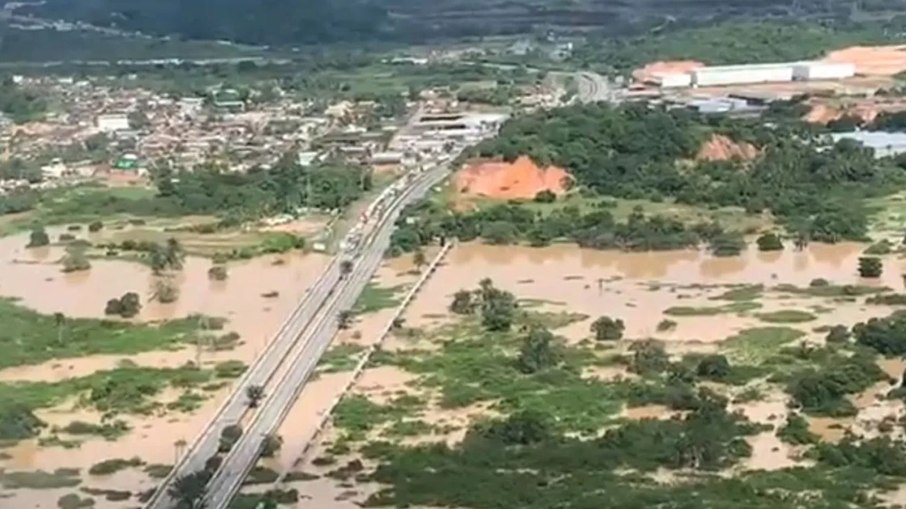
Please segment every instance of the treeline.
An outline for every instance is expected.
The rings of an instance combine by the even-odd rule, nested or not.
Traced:
[[[16,123],[23,123],[38,118],[46,111],[47,105],[43,98],[38,95],[23,89],[10,79],[5,79],[0,82],[0,110]]]
[[[152,174],[159,191],[159,198],[167,200],[186,213],[223,214],[250,219],[278,213],[291,213],[302,207],[327,210],[342,209],[361,196],[363,192],[372,188],[371,173],[365,167],[334,164],[326,164],[304,167],[298,164],[292,155],[287,155],[270,169],[256,168],[245,173],[227,172],[215,167],[204,167],[189,171],[175,171],[168,167],[160,167]]]
[[[830,147],[799,124],[781,123],[766,127],[761,119],[708,118],[683,109],[668,109],[641,104],[628,104],[615,107],[598,104],[570,107],[516,117],[505,124],[497,138],[483,142],[468,155],[512,160],[521,155],[529,155],[541,165],[553,164],[570,170],[578,184],[598,194],[624,198],[660,201],[668,197],[685,204],[708,206],[739,206],[754,214],[769,210],[783,221],[817,241],[863,240],[867,230],[867,213],[859,205],[859,198],[887,193],[906,180],[906,174],[895,165],[875,160],[873,152],[854,141],[843,140]],[[696,161],[695,157],[704,142],[715,134],[724,135],[737,142],[749,142],[762,150],[754,161]]]
[[[685,28],[663,30],[634,37],[612,37],[608,35],[579,48],[574,54],[573,61],[588,66],[606,67],[623,72],[655,61],[689,59],[713,65],[783,62],[814,59],[832,50],[852,45],[895,43],[906,25],[906,18],[896,17],[887,21],[818,23],[811,21],[736,21]]]
[[[617,221],[609,210],[602,208],[583,213],[577,207],[564,207],[544,216],[517,204],[500,204],[470,212],[451,212],[441,204],[426,202],[405,210],[392,236],[390,250],[391,255],[415,251],[439,238],[456,238],[464,242],[480,238],[491,244],[502,245],[524,242],[536,247],[546,246],[555,241],[572,241],[583,247],[602,249],[616,248],[632,251],[665,250],[693,247],[703,242],[711,243],[713,247],[726,242],[728,234],[719,225],[712,223],[686,224],[676,219],[663,216],[647,216],[637,208],[624,222]],[[744,243],[733,252],[720,254],[738,254]]]

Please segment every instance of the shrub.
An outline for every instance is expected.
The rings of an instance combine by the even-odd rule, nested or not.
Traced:
[[[224,453],[228,452],[242,436],[243,431],[240,425],[230,425],[223,428],[220,438],[219,452]]]
[[[846,326],[842,325],[834,325],[828,332],[825,339],[828,344],[839,343],[844,343],[848,342],[851,336],[849,331]]]
[[[820,437],[810,432],[807,420],[798,414],[792,413],[788,417],[786,423],[778,430],[776,434],[779,439],[784,442],[795,445],[806,445],[820,442]]]
[[[595,334],[595,339],[599,341],[612,340],[618,340],[622,338],[625,328],[623,321],[619,319],[613,319],[609,317],[603,316],[594,321],[590,326],[591,332]]]
[[[209,279],[216,281],[223,281],[227,279],[228,275],[227,268],[222,265],[215,265],[208,270],[208,275]]]
[[[858,261],[858,271],[861,277],[866,278],[879,278],[883,271],[883,267],[881,259],[877,257],[866,256],[864,257],[860,257]]]
[[[130,459],[123,459],[119,458],[102,461],[90,467],[89,472],[92,475],[109,475],[128,468],[144,466],[144,462],[139,457],[134,457]]]
[[[88,226],[88,231],[91,232],[97,232],[103,229],[103,223],[100,221],[92,221]]]
[[[43,227],[37,227],[30,232],[29,242],[26,247],[28,248],[41,247],[46,246],[50,244],[50,239],[47,233]]]
[[[78,494],[68,494],[58,498],[57,506],[61,509],[83,509],[92,507],[95,505],[95,501],[91,498],[82,499]]]
[[[756,241],[759,251],[778,251],[783,250],[784,246],[779,236],[774,233],[766,233],[758,237]]]
[[[557,197],[556,194],[549,190],[545,189],[536,193],[535,198],[534,196],[534,201],[538,203],[551,203],[555,202]]]

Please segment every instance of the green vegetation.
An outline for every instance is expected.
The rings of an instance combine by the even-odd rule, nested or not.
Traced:
[[[84,509],[92,507],[95,505],[95,501],[91,498],[82,498],[77,494],[68,494],[58,498],[57,506],[61,509]]]
[[[591,331],[594,335],[597,341],[618,340],[622,338],[625,328],[623,321],[619,319],[613,319],[609,317],[603,316],[593,322],[590,327]]]
[[[780,237],[774,233],[767,233],[758,237],[756,241],[759,251],[780,251],[784,248]]]
[[[872,318],[866,322],[857,324],[853,327],[852,332],[858,344],[868,347],[887,357],[906,356],[906,315],[896,313],[886,318]]]
[[[762,321],[770,323],[801,323],[811,321],[818,318],[814,314],[799,310],[781,310],[767,313],[762,313],[755,315]]]
[[[130,459],[120,459],[120,458],[105,460],[95,464],[89,469],[89,474],[98,476],[105,475],[109,475],[128,468],[135,468],[143,466],[144,462],[136,456]]]
[[[6,490],[23,489],[56,489],[73,487],[78,486],[81,482],[78,469],[59,468],[52,472],[38,471],[0,471],[0,483]]]
[[[824,280],[816,279],[806,288],[797,287],[792,285],[784,284],[779,285],[773,288],[774,291],[806,296],[826,298],[847,298],[881,293],[890,290],[882,287],[851,285],[833,285]]]
[[[721,345],[731,360],[739,364],[760,365],[775,354],[782,347],[804,336],[803,332],[796,329],[784,327],[763,327],[747,329],[734,336],[727,338]]]
[[[820,442],[820,437],[810,432],[807,420],[800,415],[791,413],[788,417],[786,422],[776,433],[778,437],[784,442],[794,445],[806,445]]]
[[[171,465],[154,464],[150,464],[145,466],[143,470],[146,474],[153,479],[160,479],[166,477],[172,469]]]
[[[761,297],[764,291],[764,285],[745,285],[733,288],[719,295],[712,298],[712,300],[725,300],[738,302],[743,301],[750,301],[755,300]]]
[[[875,383],[885,379],[886,375],[876,364],[873,356],[857,353],[850,357],[833,356],[818,366],[807,368],[794,374],[788,383],[787,391],[806,413],[835,416],[855,415],[856,409],[846,396],[860,392],[870,387]]]
[[[630,38],[614,38],[580,48],[574,59],[588,64],[599,63],[621,70],[626,70],[658,60],[695,59],[711,65],[808,60],[819,57],[829,50],[854,45],[892,43],[902,21],[896,18],[890,21],[859,24],[847,22],[838,25],[803,21],[739,21],[707,24],[674,30],[658,30],[648,34]],[[903,6],[889,1],[890,7],[881,7],[895,10]]]
[[[19,305],[9,299],[0,299],[0,322],[4,325],[0,333],[0,348],[5,353],[0,360],[0,368],[41,363],[52,359],[102,354],[112,354],[127,355],[149,351],[180,347],[183,343],[190,341],[200,328],[198,317],[172,320],[160,324],[146,325],[103,320],[67,318],[62,325],[54,316],[41,314]]]
[[[115,440],[123,436],[131,429],[128,424],[121,420],[114,420],[114,421],[97,424],[80,421],[74,421],[59,430],[63,432],[72,435],[93,435],[101,437],[107,440]]]
[[[859,258],[858,272],[861,277],[866,278],[878,278],[881,276],[883,269],[883,265],[880,258],[876,257],[865,256]]]
[[[845,239],[861,240],[866,237],[868,212],[858,206],[860,199],[892,192],[904,176],[887,162],[876,162],[871,152],[854,143],[840,142],[826,150],[822,143],[795,125],[782,124],[766,127],[763,119],[723,119],[714,123],[686,110],[654,108],[644,104],[627,104],[615,107],[598,103],[514,117],[504,125],[498,138],[481,142],[472,155],[510,160],[526,153],[542,165],[552,164],[568,169],[586,192],[625,198],[674,199],[682,203],[703,206],[738,206],[754,214],[769,209],[791,229],[811,240],[833,242]],[[591,213],[598,221],[584,220],[578,211],[559,230],[548,216],[536,227],[538,219],[501,206],[493,209],[496,219],[487,211],[449,218],[433,227],[434,232],[466,239],[476,237],[483,230],[472,225],[501,220],[513,225],[516,232],[531,232],[543,241],[566,237],[588,247],[622,247],[628,249],[658,249],[686,246],[717,239],[721,247],[732,237],[721,237],[719,228],[689,228],[662,218],[646,228],[640,217],[617,230],[605,210]],[[703,142],[716,133],[763,148],[762,156],[753,161],[703,161],[679,164],[694,159]],[[427,228],[416,223],[415,234]],[[815,166],[825,168],[820,172],[812,171]],[[637,238],[641,233],[648,243]]]
[[[381,310],[398,306],[401,301],[400,293],[404,290],[403,286],[385,287],[381,287],[369,281],[352,310],[357,314],[365,314]]]
[[[30,234],[30,238],[29,243],[25,246],[29,248],[41,247],[46,246],[50,244],[50,239],[48,235],[43,227],[39,227],[32,230]]]
[[[217,281],[222,281],[226,280],[228,276],[228,272],[226,267],[222,265],[216,265],[211,267],[208,271],[208,276],[210,280]]]
[[[326,373],[331,373],[349,371],[353,369],[359,361],[360,356],[364,348],[360,345],[349,343],[343,343],[334,346],[327,351],[321,358],[318,365],[319,372]]]
[[[0,81],[0,111],[17,123],[23,123],[40,118],[45,112],[47,105],[44,99],[32,92],[24,90],[15,83],[9,77]]]
[[[479,314],[483,325],[487,330],[501,332],[510,330],[513,323],[518,305],[513,294],[496,288],[490,279],[485,278],[480,283],[478,289],[472,291],[462,290],[456,292],[450,306],[451,311],[457,314]]]
[[[31,413],[35,409],[53,406],[74,397],[79,399],[80,404],[96,409],[109,417],[124,413],[135,414],[147,414],[162,406],[152,399],[167,387],[186,389],[202,386],[213,379],[213,372],[188,367],[173,369],[158,369],[128,366],[108,371],[100,371],[84,377],[68,379],[55,383],[42,382],[0,383],[0,418],[0,428],[10,440],[32,437],[40,430],[41,425]],[[122,425],[114,421],[99,429],[83,423],[61,431],[105,433],[105,438],[112,438],[123,431]]]
[[[893,250],[893,246],[886,238],[880,241],[873,244],[864,250],[865,255],[877,256],[890,254]]]
[[[719,306],[701,307],[694,307],[678,306],[669,308],[664,311],[665,315],[678,317],[687,316],[712,316],[724,314],[746,313],[763,307],[760,303],[740,300],[741,301]]]
[[[104,311],[105,315],[118,315],[124,318],[131,318],[135,316],[140,312],[141,308],[140,298],[138,294],[134,292],[128,292],[119,298],[115,298],[108,300]]]

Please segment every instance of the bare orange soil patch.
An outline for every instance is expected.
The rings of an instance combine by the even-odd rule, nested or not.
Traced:
[[[709,140],[702,145],[696,157],[697,160],[702,161],[751,160],[757,157],[759,152],[757,148],[753,145],[745,142],[735,142],[726,136],[722,135],[713,135]]]
[[[651,80],[662,74],[679,73],[688,72],[706,65],[701,62],[693,60],[677,60],[675,61],[659,61],[653,62],[633,71],[633,78],[637,81],[643,82]]]
[[[548,190],[558,194],[565,192],[568,182],[573,179],[564,169],[552,166],[545,168],[540,167],[528,157],[523,156],[511,163],[496,161],[486,161],[469,165],[457,174],[455,180],[457,192],[461,194],[500,199],[532,199],[540,191]]]
[[[906,71],[906,45],[892,45],[890,46],[855,46],[831,52],[822,60],[827,62],[850,63],[854,64],[857,74],[889,76]]]
[[[896,112],[906,110],[906,102],[896,98],[890,98],[880,99],[876,97],[870,99],[854,101],[841,104],[825,104],[821,98],[810,101],[812,108],[802,119],[808,122],[822,124],[836,120],[845,115],[858,118],[865,122],[872,122],[881,112]]]

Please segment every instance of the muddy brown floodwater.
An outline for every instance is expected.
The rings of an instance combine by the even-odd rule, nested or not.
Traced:
[[[0,296],[19,298],[22,304],[43,313],[61,312],[70,317],[102,318],[106,300],[130,291],[141,294],[143,307],[135,322],[167,320],[197,314],[226,318],[228,322],[221,333],[233,331],[240,335],[242,343],[232,351],[202,353],[202,364],[209,365],[225,360],[238,359],[250,364],[264,347],[323,269],[330,258],[323,255],[293,253],[267,256],[228,264],[228,280],[219,282],[209,280],[207,272],[211,265],[209,259],[189,257],[174,280],[179,289],[179,298],[175,303],[163,304],[151,300],[154,277],[149,268],[138,263],[116,260],[92,260],[92,268],[84,273],[63,274],[57,261],[64,255],[60,247],[25,249],[28,236],[18,235],[0,239]],[[52,471],[62,467],[82,469],[83,487],[139,491],[153,486],[154,482],[138,470],[130,469],[110,476],[96,477],[87,475],[87,468],[104,459],[137,457],[148,463],[170,464],[174,462],[175,442],[194,438],[230,390],[226,388],[212,394],[199,410],[190,414],[170,413],[164,416],[124,417],[134,430],[114,443],[99,439],[85,440],[78,449],[38,446],[34,439],[3,450],[10,458],[0,462],[0,469],[29,471],[36,470]],[[150,352],[130,356],[108,355],[56,360],[39,365],[0,370],[0,381],[56,381],[113,368],[126,357],[139,365],[154,367],[176,367],[196,359],[196,349],[189,347],[173,352]],[[15,490],[12,498],[0,498],[0,507],[54,509],[60,495],[78,491],[74,488],[66,490]],[[101,418],[96,413],[74,408],[76,402],[68,402],[57,408],[40,411],[39,416],[50,424],[63,426],[75,420],[98,422]],[[136,506],[136,501],[110,502],[95,496],[97,508]],[[164,403],[175,400],[179,394],[166,391],[159,400]],[[262,294],[277,292],[275,297],[265,299]],[[61,231],[49,230],[52,239]]]
[[[406,326],[431,327],[449,321],[448,305],[456,290],[475,288],[482,278],[491,278],[497,286],[511,291],[523,299],[531,299],[541,310],[579,312],[590,318],[556,331],[572,341],[588,338],[590,321],[603,314],[625,320],[627,338],[657,337],[666,341],[668,349],[684,351],[714,351],[722,340],[746,328],[769,325],[755,317],[755,313],[673,317],[664,315],[666,309],[679,306],[719,306],[731,303],[712,299],[734,285],[763,284],[766,288],[786,283],[806,288],[813,279],[822,278],[839,285],[850,284],[885,286],[901,291],[904,262],[888,256],[883,277],[875,280],[860,279],[856,271],[859,257],[866,246],[849,242],[835,245],[813,244],[800,252],[789,249],[782,252],[762,253],[752,248],[737,257],[717,258],[696,250],[645,253],[587,250],[566,244],[541,249],[512,246],[500,247],[471,243],[457,246],[404,314]],[[798,309],[815,313],[816,320],[795,325],[816,340],[822,336],[812,333],[812,328],[840,323],[849,324],[875,316],[889,315],[890,308],[852,303],[833,303],[832,314],[827,300],[768,291],[757,300],[764,306],[756,312]],[[779,441],[771,430],[750,438],[754,454],[742,469],[776,469],[805,463],[794,450]],[[365,487],[354,500],[335,500],[341,489],[323,481],[293,483],[308,498],[297,505],[353,508],[370,491]],[[380,402],[388,390],[395,393],[406,378],[392,369],[369,369],[351,390]],[[736,407],[754,421],[779,427],[787,417],[786,396],[774,393],[766,400]],[[312,416],[321,416],[327,404],[302,412],[281,433],[301,435],[294,443],[303,444],[311,434]],[[670,414],[657,406],[626,410],[628,418],[665,418]],[[330,431],[306,458],[299,470],[319,472],[309,461],[325,453]],[[608,368],[588,374],[605,380],[628,375],[620,370]],[[657,324],[666,317],[678,322],[671,331],[657,331]],[[394,337],[384,347],[405,349],[409,345]],[[379,326],[362,331],[366,343]],[[319,386],[328,390],[340,384],[326,380]],[[333,401],[322,393],[313,399]],[[290,458],[282,458],[281,465],[291,464]]]

